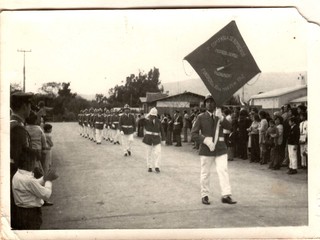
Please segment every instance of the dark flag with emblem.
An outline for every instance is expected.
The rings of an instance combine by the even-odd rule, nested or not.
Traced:
[[[234,94],[239,89],[247,82],[261,72],[248,48],[243,39],[234,20],[232,21],[212,37],[184,58],[186,59],[196,71],[215,100],[217,105],[220,106]]]

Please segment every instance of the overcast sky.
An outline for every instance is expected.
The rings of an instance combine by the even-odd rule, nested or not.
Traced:
[[[160,68],[160,78],[161,82],[181,81],[188,79],[198,78],[197,74],[183,58],[234,19],[243,37],[262,72],[307,71],[306,48],[306,22],[294,8],[289,9],[242,9],[154,10],[125,10],[81,11],[77,10],[57,11],[16,11],[1,13],[1,66],[2,72],[1,79],[9,82],[22,84],[23,76],[23,54],[16,50],[21,49],[33,51],[26,54],[26,91],[36,91],[44,82],[71,82],[71,90],[80,94],[91,94],[100,93],[107,94],[108,90],[123,81],[132,73],[137,74],[139,70],[147,72],[154,67]]]

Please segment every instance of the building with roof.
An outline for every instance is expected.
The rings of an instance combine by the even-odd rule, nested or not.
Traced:
[[[142,105],[141,108],[144,113],[148,113],[151,108],[156,106],[156,101],[163,98],[168,97],[168,94],[166,94],[159,92],[147,92],[146,95],[146,97],[140,97],[140,101]]]
[[[156,102],[156,106],[158,110],[159,114],[167,113],[172,115],[173,114],[175,110],[180,110],[178,111],[183,112],[185,109],[189,112],[192,108],[196,107],[200,107],[201,103],[203,103],[205,96],[190,92],[184,92],[184,93],[173,95],[160,99],[159,98]]]
[[[142,108],[144,113],[148,113],[152,107],[156,107],[158,109],[158,113],[161,114],[166,113],[173,114],[174,110],[178,110],[181,112],[185,110],[190,110],[190,108],[199,107],[202,102],[203,102],[205,97],[202,95],[190,92],[186,92],[182,93],[169,96],[167,94],[159,95],[147,94],[145,98],[140,98],[140,100],[142,104]]]
[[[276,110],[280,109],[284,104],[292,103],[290,102],[295,101],[300,98],[306,100],[307,98],[307,85],[297,85],[299,86],[294,86],[282,88],[277,89],[259,94],[255,95],[253,95],[249,101],[250,105],[261,105],[263,109],[270,110]]]
[[[234,94],[234,96],[239,96],[243,102],[247,103],[252,96],[257,94],[261,92],[267,92],[275,89],[284,88],[288,86],[293,86],[304,83],[305,85],[307,82],[307,72],[262,72],[252,79]],[[165,93],[166,91],[169,95],[173,95],[185,92],[186,91],[191,91],[194,93],[201,95],[205,95],[209,93],[208,89],[206,87],[203,82],[199,77],[194,79],[185,80],[170,82],[162,82],[163,87]]]

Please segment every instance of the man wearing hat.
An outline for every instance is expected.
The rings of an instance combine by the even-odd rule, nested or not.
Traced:
[[[30,137],[28,133],[25,128],[25,120],[29,115],[31,111],[31,98],[33,97],[33,93],[16,92],[11,95],[11,107],[12,113],[10,117],[10,178],[11,200],[11,227],[17,229],[17,215],[16,217],[17,208],[14,202],[13,198],[11,182],[13,177],[17,170],[19,162],[23,161],[27,158],[35,158],[37,153],[32,147]]]
[[[135,119],[133,115],[131,114],[130,113],[130,108],[128,104],[127,103],[124,107],[124,113],[120,116],[119,123],[119,128],[122,138],[122,142],[124,154],[124,156],[131,156],[131,147],[133,140],[133,132],[134,134],[136,128],[135,123]]]
[[[44,178],[35,179],[32,171],[34,170],[37,151],[32,148],[31,138],[24,126],[26,118],[30,115],[31,109],[31,99],[34,95],[31,93],[18,92],[11,95],[11,105],[12,113],[10,119],[10,174],[11,196],[11,227],[14,229],[39,229],[42,221],[41,216],[41,207],[44,203],[42,199],[48,199],[51,194],[51,181],[55,179],[57,176],[53,170],[46,174]]]
[[[215,161],[218,176],[220,184],[222,198],[221,199],[222,203],[233,204],[237,203],[231,197],[231,190],[228,172],[228,164],[227,147],[224,141],[223,129],[231,129],[231,123],[223,117],[220,108],[216,109],[216,102],[210,94],[206,96],[204,103],[206,111],[198,116],[195,121],[191,131],[192,139],[196,141],[200,144],[199,152],[201,164],[201,170],[200,179],[202,203],[207,205],[211,203],[209,202],[210,182],[210,169],[213,162]]]
[[[152,172],[152,166],[154,165],[156,173],[160,173],[161,151],[161,136],[164,136],[162,126],[160,121],[158,117],[157,116],[158,112],[156,108],[152,108],[149,113],[147,119],[146,117],[144,128],[145,126],[145,134],[143,140],[147,147],[147,164],[148,172]]]

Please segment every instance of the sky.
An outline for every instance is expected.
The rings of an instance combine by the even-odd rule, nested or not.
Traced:
[[[235,20],[240,32],[262,72],[294,72],[307,70],[306,39],[306,22],[294,8],[280,9],[266,9],[222,9],[120,10],[87,10],[43,11],[15,11],[1,13],[1,80],[13,83],[23,84],[23,53],[17,51],[18,49],[31,50],[26,56],[26,91],[36,92],[45,82],[71,82],[70,89],[74,92],[93,95],[97,93],[107,94],[109,89],[117,84],[121,85],[130,74],[137,74],[141,71],[147,72],[154,67],[159,68],[161,83],[199,78],[197,74],[183,58],[207,40],[231,21]]]

